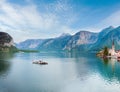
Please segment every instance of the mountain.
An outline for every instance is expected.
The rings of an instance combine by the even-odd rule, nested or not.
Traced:
[[[112,26],[110,26],[106,28],[101,31],[98,36],[99,39],[98,40],[102,38],[112,30],[115,28]]]
[[[68,41],[68,43],[66,44],[65,48],[63,48],[69,50],[77,48],[82,47],[82,49],[81,50],[85,50],[86,49],[86,46],[85,45],[92,44],[96,42],[98,38],[98,33],[88,32],[88,31],[81,31],[72,36],[72,38]],[[84,45],[84,46],[83,45]],[[83,47],[82,46],[83,46]],[[85,48],[84,48],[85,47]]]
[[[85,31],[81,31],[75,34],[76,35],[71,35],[67,33],[68,34],[64,33],[58,37],[49,39],[30,39],[20,43],[16,45],[18,48],[23,49],[30,49],[45,50],[43,51],[47,50],[46,51],[50,50],[54,51],[65,50],[70,50],[75,49],[79,47],[82,47],[83,46],[82,50],[84,50],[88,47],[82,45],[85,45],[95,43],[97,39],[98,33],[96,33]]]
[[[43,39],[30,39],[26,40],[22,42],[21,42],[18,44],[16,44],[17,48],[22,49],[35,49],[36,48],[46,40]]]
[[[14,46],[14,42],[13,39],[9,34],[4,32],[0,32],[0,52],[13,52],[17,50],[18,49]]]
[[[106,46],[108,46],[110,49],[113,40],[114,40],[116,48],[116,49],[120,49],[120,26],[116,28],[115,28],[111,26],[109,27],[108,27],[104,29],[100,32],[99,33],[95,33],[87,31],[80,31],[73,35],[67,34],[65,34],[65,33],[60,36],[55,38],[45,39],[30,39],[20,43],[16,45],[18,48],[23,49],[32,49],[51,51],[49,50],[53,51],[66,50],[72,51],[74,50],[81,51],[94,51],[99,50],[105,47]]]
[[[18,48],[23,49],[34,49],[45,50],[43,51],[47,50],[45,51],[52,50],[56,50],[54,51],[59,50],[61,50],[65,47],[66,43],[70,40],[71,36],[70,34],[64,34],[66,33],[62,34],[61,36],[55,38],[45,39],[33,39],[27,40],[16,45]]]
[[[56,51],[63,50],[63,49],[68,41],[71,39],[71,35],[67,34],[63,34],[65,35],[62,35],[56,38],[46,40],[43,44],[38,46],[38,49],[43,50],[55,50]]]
[[[106,46],[110,48],[111,48],[112,42],[114,40],[116,48],[116,49],[120,49],[120,26],[116,28],[110,27],[100,32],[98,36],[98,41],[97,39],[96,43],[92,44],[92,47],[89,49],[94,50],[99,50],[105,47]],[[106,34],[105,35],[105,33],[106,33]],[[103,34],[103,35],[102,36],[102,34]]]

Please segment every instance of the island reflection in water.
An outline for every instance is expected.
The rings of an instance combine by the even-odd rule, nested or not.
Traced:
[[[100,91],[107,92],[119,92],[120,84],[120,63],[116,61],[118,60],[113,59],[103,60],[95,56],[95,53],[71,53],[59,52],[61,53],[53,52],[42,52],[38,53],[17,53],[13,55],[9,55],[8,54],[6,58],[3,58],[4,55],[0,57],[2,57],[2,59],[0,62],[0,92],[91,92],[102,92]],[[39,65],[36,65],[32,64],[32,61],[35,60],[36,58],[36,60],[41,59],[44,61],[48,62],[48,65],[43,66]],[[5,75],[7,76],[2,76]]]
[[[107,80],[109,80],[109,81],[113,81],[114,79],[118,80],[120,82],[120,63],[119,60],[116,59],[114,58],[109,58],[109,59],[106,58],[106,59],[101,60],[103,61],[103,71],[101,73],[102,76],[106,77]],[[104,71],[104,72],[103,72]]]

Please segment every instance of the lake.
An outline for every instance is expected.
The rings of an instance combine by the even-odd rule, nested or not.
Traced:
[[[42,52],[38,53],[23,53],[9,54],[1,53],[0,56],[0,92],[120,92],[120,63],[116,60],[115,59],[103,60],[97,57],[96,57],[95,53],[72,53],[58,52],[60,53],[54,52]],[[39,59],[48,62],[48,65],[42,65],[32,64],[33,59],[34,60],[38,60]]]

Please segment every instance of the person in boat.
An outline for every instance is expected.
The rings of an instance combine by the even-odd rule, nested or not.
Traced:
[[[39,59],[39,63],[42,63],[41,59],[40,61]]]

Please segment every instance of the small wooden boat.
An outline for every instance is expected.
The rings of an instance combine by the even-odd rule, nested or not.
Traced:
[[[38,61],[33,61],[33,65],[34,64],[46,65],[49,63],[45,62],[44,62],[40,60]]]

